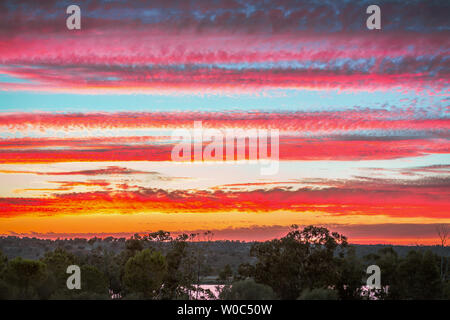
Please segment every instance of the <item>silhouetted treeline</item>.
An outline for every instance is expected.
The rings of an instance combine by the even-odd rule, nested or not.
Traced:
[[[301,230],[293,225],[291,231],[283,238],[264,242],[212,241],[212,233],[194,234],[184,234],[174,237],[167,232],[161,231],[142,236],[137,234],[128,239],[123,238],[50,240],[32,238],[0,237],[0,299],[206,299],[367,299],[450,299],[449,247],[361,246],[349,245],[345,236],[332,232],[322,227],[309,226]],[[366,268],[374,264],[380,266],[382,290],[364,288],[367,279]],[[81,269],[81,290],[69,290],[66,285],[67,276],[66,270],[69,265],[78,265]],[[220,284],[213,292],[198,286],[206,283]]]

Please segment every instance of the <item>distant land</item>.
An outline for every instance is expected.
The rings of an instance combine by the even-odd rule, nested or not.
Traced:
[[[87,239],[83,238],[51,240],[25,237],[21,238],[14,236],[4,236],[0,238],[0,251],[10,259],[17,257],[36,260],[42,258],[46,252],[50,252],[58,248],[62,248],[76,255],[82,256],[89,254],[96,254],[101,257],[110,254],[117,254],[125,249],[126,238],[116,238],[112,237]],[[209,268],[204,272],[203,276],[215,275],[228,264],[235,273],[239,265],[246,262],[251,263],[256,260],[250,256],[250,249],[253,242],[249,242],[222,240],[206,242],[200,241],[190,243],[194,246],[207,246],[209,252],[205,261]],[[367,245],[351,244],[355,249],[356,255],[359,257],[377,253],[380,248],[393,247],[398,254],[404,258],[410,250],[423,251],[430,250],[437,255],[450,256],[450,247],[442,247],[437,245],[431,246],[424,246],[420,245],[412,246],[391,245],[381,244]],[[162,251],[165,251],[165,247],[168,247],[168,243],[158,243]],[[145,245],[149,247],[156,244],[149,242]]]

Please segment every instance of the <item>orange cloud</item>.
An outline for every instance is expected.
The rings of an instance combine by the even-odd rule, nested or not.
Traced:
[[[160,189],[142,188],[131,191],[126,190],[113,192],[101,191],[52,195],[54,196],[46,198],[0,198],[0,217],[12,217],[24,215],[40,215],[115,213],[131,214],[142,212],[164,212],[175,213],[198,212],[224,212],[228,211],[249,212],[267,212],[284,210],[290,212],[324,212],[336,215],[382,215],[396,217],[413,217],[450,218],[449,178],[434,177],[405,182],[379,179],[363,179],[351,181],[328,181],[326,187],[320,180],[317,187],[311,187],[295,189],[289,188],[278,188],[241,191],[176,190],[170,191]]]

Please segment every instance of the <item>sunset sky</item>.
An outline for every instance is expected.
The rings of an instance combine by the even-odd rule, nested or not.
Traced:
[[[50,238],[63,237],[123,236],[160,230],[183,232],[214,231],[214,239],[265,240],[284,235],[290,225],[321,225],[344,234],[355,243],[437,244],[436,224],[450,223],[450,28],[449,1],[377,1],[382,13],[382,30],[366,29],[366,8],[374,1],[249,1],[245,0],[125,1],[92,0],[75,2],[81,7],[81,30],[66,29],[66,9],[73,1],[1,1],[0,6],[0,235],[18,235]],[[197,120],[207,129],[279,129],[279,172],[275,175],[261,175],[260,164],[241,162],[171,162],[171,153],[177,142],[171,137],[174,129],[192,129]]]

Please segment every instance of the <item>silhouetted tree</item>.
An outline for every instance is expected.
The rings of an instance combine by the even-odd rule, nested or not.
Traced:
[[[88,292],[106,295],[108,294],[108,281],[105,275],[99,270],[95,267],[90,265],[83,265],[81,268],[81,275],[82,273],[81,282],[81,287],[83,291]]]
[[[185,233],[171,240],[171,248],[166,255],[167,267],[167,272],[164,281],[164,285],[162,289],[162,299],[177,299],[181,298],[188,299],[187,291],[192,285],[195,279],[194,274],[187,272],[186,266],[186,262],[189,258],[188,253],[188,245],[187,241],[188,237]]]
[[[331,289],[323,288],[316,288],[314,289],[307,289],[303,290],[303,291],[298,299],[301,300],[338,300],[338,294],[335,290]]]
[[[41,291],[41,295],[47,296],[46,291],[55,291],[60,290],[64,291],[68,290],[66,285],[66,281],[68,276],[66,272],[69,265],[78,264],[74,255],[66,251],[65,249],[58,248],[53,251],[45,253],[44,257],[40,260],[47,266],[49,274],[48,273],[48,278]]]
[[[257,283],[252,279],[243,280],[235,282],[230,286],[225,286],[219,295],[219,298],[225,300],[268,300],[275,299],[276,296],[271,287],[261,284]]]
[[[370,254],[365,256],[364,259],[367,263],[368,266],[374,264],[379,266],[381,271],[381,285],[383,288],[387,288],[388,292],[387,291],[387,295],[384,290],[377,293],[378,298],[383,299],[400,299],[401,295],[400,288],[401,285],[398,272],[398,268],[400,261],[399,257],[395,250],[391,247],[381,248],[376,254]]]
[[[150,249],[146,249],[140,252],[139,252],[133,257],[129,259],[125,266],[124,283],[130,291],[140,294],[147,299],[151,299],[157,297],[161,288],[162,284],[167,272],[167,262],[163,255],[157,251],[151,251]]]
[[[231,267],[228,263],[224,268],[224,269],[220,271],[219,275],[219,279],[222,281],[227,281],[233,274]]]
[[[400,263],[398,267],[397,282],[398,290],[400,294],[395,298],[419,300],[427,299],[438,299],[441,297],[442,287],[439,270],[439,258],[430,251],[426,251],[424,254],[416,251],[410,251],[406,257]]]
[[[345,300],[356,300],[361,299],[363,278],[364,278],[366,274],[362,263],[356,255],[354,248],[350,248],[347,252],[346,256],[337,259],[337,275],[335,284],[332,286],[337,290],[332,293],[336,294],[337,293],[340,299]]]
[[[348,245],[345,237],[337,233],[331,233],[328,229],[321,227],[309,226],[300,231],[296,225],[284,238],[254,244],[251,249],[250,254],[258,259],[255,266],[247,266],[248,275],[252,276],[256,281],[270,286],[281,299],[297,299],[304,288],[310,288],[327,287],[336,282],[337,272],[337,263],[334,255],[338,248],[340,257],[343,254],[342,249]]]
[[[18,289],[18,294],[16,298],[21,299],[28,299],[36,297],[36,288],[40,286],[45,281],[47,274],[46,266],[43,262],[24,259],[18,257],[8,262],[5,272],[5,276],[6,282]]]

